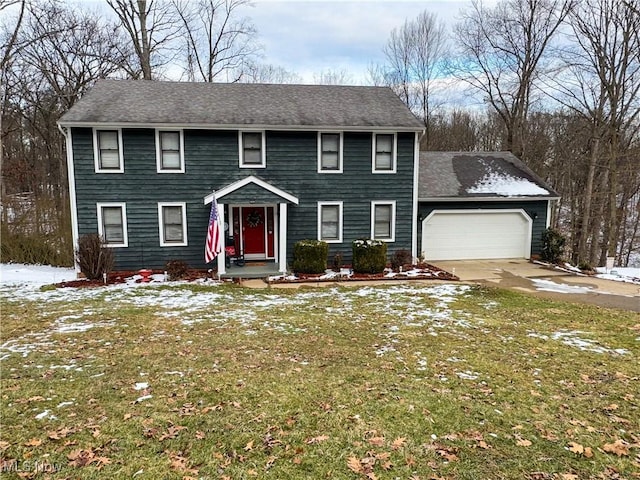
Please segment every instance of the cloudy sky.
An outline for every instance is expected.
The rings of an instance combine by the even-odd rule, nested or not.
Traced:
[[[406,19],[412,19],[425,9],[435,14],[449,26],[455,22],[460,10],[468,6],[470,1],[452,0],[408,0],[404,1],[382,0],[254,0],[253,6],[245,9],[245,15],[251,19],[256,27],[265,54],[264,63],[274,64],[299,74],[305,82],[312,82],[314,75],[327,70],[338,71],[345,70],[351,73],[354,83],[360,83],[366,76],[367,67],[371,62],[382,63],[382,49],[392,29],[401,26]]]

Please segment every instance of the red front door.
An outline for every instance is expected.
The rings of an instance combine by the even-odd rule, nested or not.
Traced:
[[[241,207],[242,217],[242,221],[244,256],[252,256],[255,258],[266,258],[266,225],[267,219],[265,213],[265,207]]]

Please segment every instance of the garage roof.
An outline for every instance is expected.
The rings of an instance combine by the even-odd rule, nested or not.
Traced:
[[[420,152],[419,183],[419,200],[459,200],[490,199],[503,200],[507,198],[556,199],[560,196],[543,180],[514,155],[510,152]]]

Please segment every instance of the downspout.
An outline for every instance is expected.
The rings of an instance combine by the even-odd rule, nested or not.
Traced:
[[[73,154],[71,133],[70,129],[66,129],[58,123],[57,126],[60,131],[65,138],[66,153],[67,159],[67,170],[70,208],[72,232],[72,238],[74,265],[76,273],[80,273],[80,267],[75,254],[78,248],[79,232],[76,197],[75,180],[75,175],[73,159]]]

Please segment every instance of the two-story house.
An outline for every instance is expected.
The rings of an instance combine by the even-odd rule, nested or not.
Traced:
[[[403,248],[418,256],[417,234],[419,139],[424,126],[390,89],[381,87],[197,83],[105,80],[98,82],[58,123],[66,136],[74,245],[80,235],[98,232],[116,252],[116,269],[163,268],[168,260],[180,259],[195,268],[213,267],[204,263],[204,247],[211,203],[215,198],[226,243],[234,245],[249,260],[272,262],[282,272],[287,270],[294,242],[304,239],[318,239],[330,243],[330,256],[340,251],[349,262],[353,239],[372,238],[388,242],[389,253]],[[217,259],[218,272],[225,273],[225,251]]]

